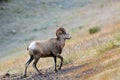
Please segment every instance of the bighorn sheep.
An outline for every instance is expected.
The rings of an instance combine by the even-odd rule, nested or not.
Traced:
[[[57,62],[56,58],[59,58],[61,61],[60,65],[58,69],[59,70],[61,69],[63,60],[63,57],[60,55],[65,44],[65,40],[68,39],[72,38],[71,37],[68,33],[66,33],[65,29],[61,27],[62,28],[60,28],[56,30],[56,34],[57,38],[52,38],[48,40],[42,41],[33,41],[27,48],[27,49],[29,52],[30,57],[26,64],[25,63],[25,67],[24,76],[26,76],[27,69],[28,65],[33,61],[34,58],[33,67],[39,74],[43,74],[40,72],[39,72],[38,68],[36,66],[37,63],[40,58],[49,57],[53,57],[54,59],[54,71],[57,72],[56,66],[56,62]]]

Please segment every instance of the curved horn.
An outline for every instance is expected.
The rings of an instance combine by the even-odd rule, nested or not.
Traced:
[[[66,33],[65,29],[61,27],[62,28],[58,28],[56,31],[56,35],[58,38],[61,33]]]

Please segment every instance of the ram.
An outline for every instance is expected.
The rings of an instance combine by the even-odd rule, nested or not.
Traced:
[[[66,30],[65,29],[61,27],[62,28],[60,28],[56,30],[56,34],[57,38],[52,38],[47,40],[41,41],[35,41],[31,42],[29,46],[28,45],[27,49],[29,52],[30,57],[26,64],[25,63],[25,67],[24,76],[26,76],[27,69],[30,63],[34,60],[33,64],[33,68],[40,74],[42,74],[38,69],[36,66],[36,65],[40,58],[51,57],[55,58],[54,59],[54,71],[57,72],[56,66],[57,60],[55,59],[59,58],[61,60],[60,65],[58,69],[59,70],[61,69],[63,61],[63,57],[60,55],[65,44],[65,40],[68,39],[72,38],[71,37],[70,34],[66,33]]]

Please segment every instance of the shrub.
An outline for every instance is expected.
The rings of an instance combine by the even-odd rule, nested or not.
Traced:
[[[100,28],[98,27],[93,27],[89,29],[89,33],[92,34],[96,33],[100,31]]]

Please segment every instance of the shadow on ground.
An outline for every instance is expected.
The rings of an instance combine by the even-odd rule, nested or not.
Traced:
[[[71,67],[64,68],[56,73],[54,72],[52,68],[46,69],[44,73],[42,74],[44,75],[40,75],[36,73],[32,74],[34,73],[28,73],[28,76],[25,78],[22,77],[22,74],[9,74],[7,73],[6,75],[2,76],[2,79],[7,79],[22,80],[33,80],[31,79],[38,80],[44,80],[42,79],[49,80],[61,80],[65,79],[68,80],[74,78],[72,77],[80,78],[82,75],[91,73],[91,71],[94,71],[92,69],[88,70],[85,71],[80,74],[72,76],[65,76],[63,75],[73,72],[71,71],[75,71],[85,67],[85,66],[89,64],[90,63],[86,63],[79,65],[75,66],[71,66]]]

